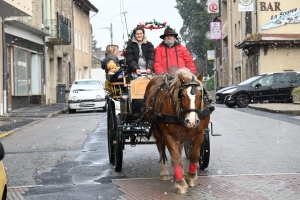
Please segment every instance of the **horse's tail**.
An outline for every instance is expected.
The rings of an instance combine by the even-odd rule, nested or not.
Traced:
[[[158,125],[156,124],[151,126],[156,126],[159,133],[161,137],[161,156],[159,162],[159,164],[162,160],[164,165],[165,165],[167,160],[166,151],[166,146],[164,140],[163,134]]]

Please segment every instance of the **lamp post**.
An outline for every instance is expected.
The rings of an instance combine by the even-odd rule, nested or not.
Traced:
[[[126,15],[127,11],[123,11],[125,12],[122,12],[116,15],[112,16],[110,21],[111,21],[110,25],[110,29],[108,30],[110,30],[111,44],[113,44],[113,33],[112,22],[112,18],[118,16],[122,14],[124,14],[124,16],[125,18],[125,13]]]

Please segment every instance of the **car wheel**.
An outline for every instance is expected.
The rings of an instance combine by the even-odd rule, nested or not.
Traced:
[[[240,94],[239,96],[238,94],[236,101],[237,105],[239,108],[243,108],[247,107],[250,101],[249,102],[249,97],[245,94]]]
[[[104,113],[105,112],[107,111],[107,105],[106,105],[102,108]]]
[[[74,109],[70,109],[70,107],[68,110],[70,115],[70,113],[75,113],[77,111]]]

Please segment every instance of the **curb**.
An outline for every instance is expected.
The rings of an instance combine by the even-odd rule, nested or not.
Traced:
[[[248,105],[248,107],[252,109],[264,111],[272,113],[285,114],[291,115],[300,116],[300,111],[298,110],[274,110],[266,108],[252,106]]]
[[[66,113],[68,109],[65,109],[51,113],[49,113],[47,117],[40,119],[37,120],[23,126],[12,130],[1,133],[0,134],[0,139],[5,137],[25,127],[31,126],[31,125],[39,123],[49,118],[51,118],[59,115],[63,113]]]
[[[51,113],[48,114],[47,118],[49,118],[57,116],[63,113],[65,113],[69,110],[68,109],[65,109]]]

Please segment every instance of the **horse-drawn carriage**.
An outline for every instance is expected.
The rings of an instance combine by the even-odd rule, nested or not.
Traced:
[[[186,68],[177,71],[174,77],[168,74],[155,76],[144,76],[131,80],[130,74],[124,73],[124,82],[111,82],[109,88],[110,94],[106,96],[107,102],[107,132],[109,161],[114,165],[116,173],[122,170],[123,152],[126,144],[133,146],[140,144],[156,144],[160,155],[160,180],[169,180],[169,175],[165,147],[169,150],[171,158],[171,162],[174,168],[175,186],[175,193],[186,193],[188,185],[195,186],[197,178],[197,162],[201,170],[208,167],[210,154],[210,149],[209,132],[213,135],[212,130],[212,124],[210,121],[210,115],[213,111],[214,107],[210,105],[210,101],[202,83],[203,77],[203,72],[197,77]],[[184,148],[186,156],[190,163],[185,179],[183,178],[182,149]],[[116,113],[116,106],[115,102],[120,102],[120,112]],[[154,136],[155,140],[151,137]]]

